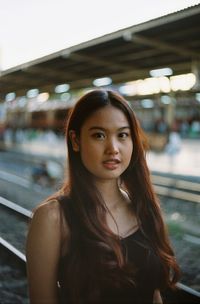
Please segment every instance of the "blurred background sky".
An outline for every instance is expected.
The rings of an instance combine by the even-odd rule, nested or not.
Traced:
[[[200,3],[200,1],[190,0],[169,0],[165,1],[159,0],[125,0],[121,1],[111,0],[103,0],[99,1],[95,0],[75,0],[71,1],[63,0],[0,0],[0,70],[4,70],[17,65],[71,46],[111,32],[149,20]]]

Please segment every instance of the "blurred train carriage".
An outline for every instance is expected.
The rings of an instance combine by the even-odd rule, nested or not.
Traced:
[[[61,100],[49,100],[42,104],[37,102],[37,98],[34,102],[35,102],[34,108],[32,108],[33,100],[27,100],[25,108],[20,106],[20,98],[17,98],[10,107],[7,107],[4,120],[0,125],[0,136],[1,148],[3,145],[7,146],[14,144],[21,143],[27,140],[32,140],[40,132],[46,132],[50,136],[46,136],[46,140],[50,141],[54,134],[59,137],[64,135],[64,124],[69,110],[74,103],[75,98],[72,98],[66,102],[62,102]],[[163,151],[168,141],[170,128],[176,131],[183,137],[191,137],[200,136],[200,130],[198,130],[197,125],[200,124],[200,103],[195,102],[192,108],[190,97],[186,100],[184,106],[178,98],[173,120],[170,125],[168,121],[168,107],[160,103],[155,101],[151,108],[145,108],[142,103],[143,100],[135,100],[129,98],[129,102],[134,109],[139,120],[149,140],[149,148],[156,151]]]

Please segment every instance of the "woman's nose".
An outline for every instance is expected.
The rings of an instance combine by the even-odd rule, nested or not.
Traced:
[[[114,140],[109,140],[107,143],[106,149],[106,153],[109,154],[115,155],[119,153],[119,149],[116,141]]]

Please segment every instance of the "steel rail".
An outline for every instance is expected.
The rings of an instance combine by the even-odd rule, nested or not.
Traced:
[[[0,173],[0,179],[10,182],[14,184],[18,185],[27,189],[29,189],[31,185],[31,182],[26,180],[25,178],[19,176],[12,173],[11,173],[1,170]]]
[[[26,256],[21,252],[14,246],[3,238],[1,236],[0,238],[0,245],[7,249],[10,252],[22,261],[25,262],[26,262]]]
[[[158,195],[170,197],[190,202],[196,203],[200,203],[200,195],[172,188],[167,187],[162,185],[166,182],[167,186],[169,186],[169,179],[163,178],[164,177],[159,177],[159,185],[154,184],[154,188],[156,192]],[[32,189],[32,185],[31,182],[23,178],[7,172],[1,170],[0,175],[0,179],[4,180],[25,188],[28,189]],[[196,189],[196,188],[198,184],[196,183],[187,182],[185,185],[191,185],[193,189],[192,190]],[[41,192],[41,190],[40,186],[36,185],[34,185],[33,189],[39,192]],[[170,180],[171,184],[172,180]],[[182,180],[179,182],[183,182]]]
[[[21,261],[26,264],[26,256],[15,247],[11,244],[1,237],[0,238],[0,246],[2,246],[5,248],[12,254]],[[191,297],[190,296],[195,298],[195,300],[193,299],[191,303],[197,303],[197,300],[200,299],[200,292],[197,291],[191,288],[186,285],[181,283],[177,283],[177,287],[180,292],[183,293],[185,292],[187,295],[187,296]],[[186,303],[184,302],[179,302],[179,301],[176,303]]]
[[[12,173],[0,170],[0,180],[5,180],[3,181],[9,182],[26,189],[30,189],[35,191],[39,193],[39,194],[42,193],[42,190],[40,186],[36,184],[33,184],[32,181],[30,181],[24,178]]]
[[[183,180],[178,179],[171,177],[165,177],[160,175],[156,175],[152,174],[152,180],[154,184],[156,184],[166,186],[170,186],[174,187],[188,190],[188,189],[192,191],[200,192],[200,185],[198,182],[194,182]]]
[[[155,192],[159,195],[173,198],[194,203],[200,203],[200,195],[191,193],[184,191],[171,188],[162,186],[154,185]]]
[[[200,300],[200,292],[197,291],[191,288],[186,285],[181,283],[177,283],[177,287],[182,290],[183,290],[187,293],[191,294],[199,298]]]
[[[25,216],[27,218],[31,218],[32,216],[32,212],[29,210],[23,207],[21,207],[21,206],[6,199],[0,196],[0,204],[16,212],[21,215]]]
[[[31,211],[28,210],[6,199],[2,197],[0,197],[0,204],[14,211],[15,212],[19,213],[27,218],[31,218],[32,214]],[[7,241],[1,237],[0,238],[0,245],[4,247],[10,252],[22,261],[26,263],[26,256],[21,252],[14,246]],[[197,291],[181,283],[177,283],[177,286],[181,293],[185,292],[188,295],[190,295],[198,299],[199,298],[200,300],[200,292]]]

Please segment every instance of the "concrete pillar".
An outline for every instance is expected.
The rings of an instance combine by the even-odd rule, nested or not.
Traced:
[[[170,129],[170,127],[172,127],[174,121],[175,115],[176,105],[176,101],[175,97],[173,93],[171,93],[170,95],[169,93],[170,100],[171,100],[169,104],[167,105],[165,113],[165,120],[167,123]]]
[[[47,112],[47,123],[48,127],[52,127],[54,123],[54,115],[55,111],[51,110],[50,110],[48,111]]]

